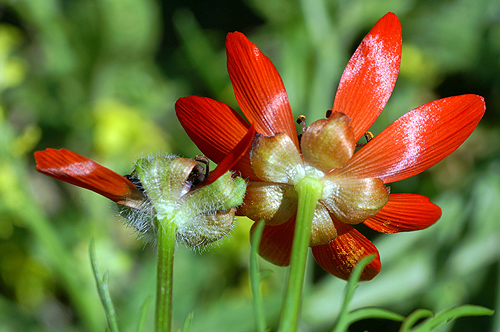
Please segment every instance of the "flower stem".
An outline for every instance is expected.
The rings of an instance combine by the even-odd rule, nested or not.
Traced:
[[[177,228],[173,220],[168,218],[163,220],[159,220],[158,245],[157,270],[157,285],[156,308],[156,316],[155,320],[156,324],[156,332],[168,332],[171,330],[172,310],[172,296],[173,274],[173,266],[175,243],[175,237]]]
[[[303,284],[308,250],[310,238],[311,225],[317,203],[322,194],[322,185],[320,181],[311,177],[304,177],[295,187],[298,197],[298,205],[296,222],[291,255],[289,276],[281,315],[280,328],[281,331],[296,331],[297,327],[301,303]]]

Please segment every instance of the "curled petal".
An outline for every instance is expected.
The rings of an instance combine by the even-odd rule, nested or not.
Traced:
[[[484,98],[476,95],[463,95],[441,99],[431,102],[409,112],[397,120],[358,151],[348,163],[339,172],[354,177],[364,178],[371,177],[379,178],[386,183],[402,180],[417,174],[434,165],[450,154],[467,139],[476,127],[483,115],[485,110]]]
[[[411,231],[424,229],[435,223],[441,216],[441,209],[436,205],[430,202],[429,198],[421,195],[413,194],[390,194],[388,203],[373,217],[368,219],[363,223],[367,226],[379,232],[388,233],[393,233]]]
[[[98,193],[119,204],[135,208],[139,208],[145,199],[144,195],[126,178],[95,162],[74,152],[64,149],[58,150],[49,148],[44,151],[35,151],[35,158],[37,163],[36,167],[37,171],[57,179]]]
[[[343,166],[353,155],[355,146],[354,134],[349,124],[350,120],[345,114],[338,112],[333,112],[331,116],[327,119],[322,119],[314,122],[308,126],[302,136],[300,144],[304,160],[310,165],[324,172]]]
[[[343,74],[339,84],[332,110],[342,112],[352,119],[351,125],[354,130],[355,141],[359,140],[370,127],[383,109],[393,90],[399,70],[400,65],[402,44],[401,27],[399,20],[393,13],[388,13],[378,21],[361,43],[350,60]]]
[[[264,228],[259,249],[259,255],[268,261],[279,266],[288,266],[290,263],[290,258],[292,247],[295,223],[295,216],[286,222],[277,226],[264,226]],[[252,227],[251,232],[252,234],[256,223]]]
[[[240,211],[246,216],[255,221],[264,220],[267,225],[275,226],[283,223],[289,220],[296,213],[297,207],[297,200],[294,188],[293,186],[266,182],[249,182],[243,203],[240,207]]]
[[[250,155],[253,173],[261,180],[264,181],[281,183],[294,185],[305,176],[305,171],[301,156],[290,138],[284,133],[279,133],[272,137],[268,137],[261,135],[257,135],[252,148]]]
[[[347,280],[357,263],[363,258],[371,254],[375,254],[378,256],[362,271],[361,280],[369,280],[373,278],[380,272],[381,266],[378,250],[369,240],[351,226],[340,222],[334,222],[337,229],[338,236],[328,244],[312,247],[312,251],[316,261],[327,272],[337,277]]]
[[[178,99],[175,105],[176,114],[181,124],[190,138],[206,156],[216,163],[220,163],[236,146],[244,137],[249,130],[250,126],[242,117],[226,104],[218,102],[212,99],[202,97],[192,96]],[[249,155],[250,147],[236,163],[232,169],[239,171],[243,177],[256,179],[251,169]]]
[[[239,106],[245,115],[255,127],[258,133],[268,136],[272,136],[280,132],[284,132],[290,137],[297,148],[299,147],[296,129],[287,94],[281,78],[271,61],[251,42],[240,32],[228,33],[226,41],[227,65],[229,74]]]
[[[372,178],[358,179],[345,176],[336,176],[336,171],[325,176],[322,181],[324,182],[323,196],[320,201],[327,207],[337,220],[350,224],[358,224],[378,213],[388,201],[389,191],[380,179]]]
[[[331,217],[328,210],[320,203],[317,203],[312,222],[311,229],[310,246],[314,246],[327,244],[332,240],[336,238],[337,232]]]

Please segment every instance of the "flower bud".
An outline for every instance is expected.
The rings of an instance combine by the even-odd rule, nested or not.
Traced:
[[[123,205],[119,205],[120,214],[136,229],[147,242],[154,242],[158,234],[158,229],[162,223],[169,222],[175,223],[177,230],[177,241],[185,243],[188,247],[197,248],[218,240],[231,231],[234,225],[236,207],[242,203],[246,188],[246,182],[240,177],[233,178],[228,171],[212,183],[204,186],[205,175],[203,169],[197,161],[191,159],[167,156],[145,158],[138,160],[132,173],[127,177],[146,197],[142,205],[135,209]]]

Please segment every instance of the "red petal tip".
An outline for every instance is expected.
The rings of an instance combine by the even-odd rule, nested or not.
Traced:
[[[93,161],[74,152],[64,149],[58,150],[49,148],[44,151],[37,151],[34,153],[37,164],[36,167],[37,171],[54,178],[83,188],[88,189],[106,197],[120,204],[131,206],[133,201],[142,200],[145,198],[132,183],[124,177]]]
[[[344,168],[339,171],[344,172],[349,172],[351,176],[365,178],[380,178],[385,183],[389,183],[402,180],[417,174],[436,164],[454,151],[471,135],[485,112],[485,105],[484,100],[481,96],[473,95],[462,95],[441,99],[425,104],[405,114],[388,127],[357,152]]]
[[[227,35],[226,43],[227,63],[228,71],[238,104],[250,123],[254,125],[257,132],[268,136],[272,136],[280,132],[285,132],[294,142],[297,147],[299,146],[295,124],[288,98],[283,82],[278,72],[270,60],[242,33],[234,32]]]
[[[381,268],[379,253],[375,246],[365,237],[351,226],[340,222],[335,222],[338,234],[337,238],[325,245],[315,246],[311,248],[316,261],[323,269],[333,275],[345,280],[348,279],[357,263],[363,258],[371,254],[376,254],[377,257],[369,264],[365,268],[362,273],[360,280],[371,280],[380,272]]]
[[[390,233],[404,232],[424,229],[434,224],[441,216],[441,209],[436,205],[430,202],[429,198],[421,195],[413,194],[390,194],[388,202],[375,216],[364,221],[365,225],[379,232]]]
[[[398,74],[400,65],[402,45],[401,27],[398,17],[392,13],[388,13],[379,20],[363,40],[349,61],[342,75],[333,106],[333,110],[342,112],[352,119],[351,125],[354,130],[356,141],[369,129],[386,104],[393,90]]]

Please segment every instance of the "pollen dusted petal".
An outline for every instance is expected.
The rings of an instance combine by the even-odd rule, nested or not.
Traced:
[[[264,226],[264,228],[259,249],[259,255],[263,258],[272,263],[279,266],[288,266],[290,263],[290,258],[292,247],[295,223],[295,216],[288,220],[287,222],[277,226]],[[251,231],[252,235],[256,224],[253,224]]]
[[[250,126],[240,115],[227,105],[208,98],[192,96],[178,99],[175,105],[176,114],[181,124],[190,138],[207,157],[216,163],[220,163],[236,146],[244,137],[249,130]],[[243,177],[256,179],[251,169],[249,155],[251,145],[243,156],[235,165],[233,169],[239,171]]]
[[[326,206],[336,219],[345,223],[352,224],[358,224],[378,213],[388,201],[389,191],[380,179],[372,178],[358,179],[345,176],[338,176],[334,172],[326,175],[323,179],[324,187],[323,196],[320,201]]]
[[[303,162],[298,150],[286,133],[279,133],[272,137],[258,135],[254,141],[250,156],[253,173],[262,181],[274,182],[293,185],[302,179],[305,174]]]
[[[337,237],[337,232],[331,217],[327,209],[320,203],[318,203],[315,210],[312,222],[311,229],[310,246],[324,245],[328,243]]]
[[[381,265],[378,251],[374,245],[365,237],[351,226],[340,222],[335,222],[338,234],[337,238],[325,245],[311,247],[315,259],[320,266],[326,271],[333,275],[342,279],[347,280],[358,262],[363,258],[371,254],[377,254],[376,258],[366,267],[362,273],[360,280],[370,280],[376,276],[380,271]]]
[[[482,97],[475,95],[461,95],[437,100],[424,105],[407,113],[393,123],[357,152],[349,162],[339,171],[343,174],[353,177],[365,178],[370,177],[380,178],[385,184],[405,179],[421,172],[436,164],[455,150],[466,140],[476,127],[485,112],[485,103]]]
[[[399,70],[400,65],[402,44],[401,27],[399,20],[393,13],[388,13],[378,21],[361,43],[350,60],[343,74],[339,84],[332,110],[342,112],[352,119],[351,125],[354,130],[355,141],[358,141],[374,122],[386,104],[393,90]]]
[[[255,221],[264,220],[266,225],[270,225],[275,226],[283,223],[289,220],[296,213],[297,207],[297,198],[293,186],[274,183],[262,182],[249,182],[243,203],[240,207],[241,212],[246,216]]]
[[[390,194],[388,203],[373,217],[366,220],[364,224],[376,231],[386,233],[393,233],[411,231],[424,229],[435,223],[441,216],[441,209],[436,205],[430,202],[429,198],[421,195],[413,194]]]
[[[301,150],[305,161],[310,165],[326,173],[331,170],[342,166],[352,157],[355,147],[355,143],[354,134],[350,126],[350,120],[345,114],[338,112],[333,112],[329,118],[316,121],[307,127],[301,138]]]
[[[227,66],[229,74],[239,106],[247,118],[255,127],[258,133],[268,136],[272,136],[280,132],[284,132],[290,137],[297,148],[299,147],[295,124],[285,87],[278,72],[270,60],[251,42],[242,34],[242,33],[234,32],[227,35],[226,43],[227,61]]]
[[[74,152],[64,149],[58,150],[49,148],[44,151],[35,151],[35,158],[37,163],[36,167],[37,171],[57,179],[95,192],[106,197],[114,202],[134,208],[139,207],[145,198],[133,184],[128,179],[93,161]]]

